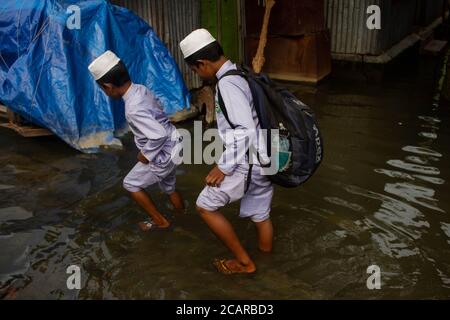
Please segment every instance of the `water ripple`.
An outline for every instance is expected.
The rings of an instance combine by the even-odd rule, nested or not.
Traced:
[[[330,203],[338,205],[352,210],[358,212],[365,212],[365,209],[361,206],[357,204],[349,202],[340,198],[336,197],[324,197],[324,200]]]
[[[417,179],[437,185],[441,185],[445,183],[445,180],[437,177],[433,177],[415,174],[412,175],[401,171],[397,171],[384,169],[374,169],[374,172],[381,174],[383,174],[392,178],[401,178],[401,179],[413,181]]]
[[[390,160],[386,163],[391,166],[409,171],[415,172],[428,175],[440,175],[440,171],[437,167],[419,165],[411,163],[406,162],[402,160]]]
[[[429,222],[421,220],[423,214],[421,211],[409,204],[391,197],[355,186],[348,186],[344,189],[349,193],[381,201],[381,207],[374,213],[374,217],[382,224],[390,226],[404,234],[416,240],[421,237],[421,230],[423,227],[430,228]]]
[[[419,136],[430,139],[437,139],[437,135],[436,133],[426,132],[421,132],[420,131]]]
[[[403,151],[417,154],[422,155],[426,155],[436,157],[442,157],[442,154],[436,151],[429,148],[424,147],[410,146],[406,146],[402,148]]]
[[[441,212],[446,212],[444,210],[440,209],[437,205],[438,200],[434,199],[435,191],[432,189],[407,183],[395,183],[393,184],[389,183],[385,185],[385,192],[395,195],[404,199],[409,202],[411,202],[433,210]]]

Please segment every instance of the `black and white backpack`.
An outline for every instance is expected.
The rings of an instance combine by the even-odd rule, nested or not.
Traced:
[[[308,106],[303,103],[288,90],[276,84],[265,74],[257,74],[244,67],[239,67],[238,70],[231,70],[225,73],[218,81],[228,76],[240,76],[246,79],[249,85],[252,95],[255,109],[262,129],[266,129],[268,142],[267,155],[277,161],[276,173],[267,177],[274,183],[289,188],[300,186],[310,178],[319,166],[323,158],[323,140],[313,112]],[[219,107],[230,126],[234,129],[235,127],[230,120],[218,86],[218,93]],[[271,152],[273,144],[276,144],[277,155],[272,156]],[[273,135],[274,129],[278,129],[278,135]]]

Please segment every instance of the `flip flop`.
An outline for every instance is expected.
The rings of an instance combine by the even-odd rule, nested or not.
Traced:
[[[230,275],[238,273],[232,270],[225,264],[227,260],[225,259],[214,259],[213,264],[219,273],[221,273],[225,275]]]
[[[213,262],[213,264],[219,273],[226,275],[241,274],[250,275],[255,273],[255,271],[251,272],[249,272],[243,271],[245,272],[237,271],[233,270],[229,268],[226,264],[227,259],[215,259]]]
[[[138,223],[141,230],[145,232],[152,231],[163,231],[168,230],[170,229],[170,225],[169,227],[161,228],[150,219]],[[141,227],[144,226],[145,228],[145,230]]]

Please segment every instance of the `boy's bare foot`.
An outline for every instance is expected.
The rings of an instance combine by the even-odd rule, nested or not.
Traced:
[[[169,221],[161,225],[159,225],[152,221],[143,221],[138,224],[141,230],[145,232],[156,229],[165,229],[169,227],[170,225]]]
[[[238,261],[233,259],[232,260],[220,259],[215,259],[213,263],[219,272],[226,275],[237,274],[241,273],[242,274],[248,274],[253,273],[257,270],[256,269],[255,265],[253,263],[247,264],[249,265],[244,265]]]

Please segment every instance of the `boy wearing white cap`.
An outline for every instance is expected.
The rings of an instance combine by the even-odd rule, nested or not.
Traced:
[[[130,192],[131,196],[149,215],[150,219],[140,223],[140,228],[145,231],[161,228],[167,228],[170,224],[166,218],[160,213],[144,189],[157,183],[161,190],[168,195],[171,202],[175,209],[179,211],[183,210],[184,206],[181,196],[175,189],[176,176],[175,178],[176,166],[172,159],[172,151],[179,141],[173,141],[172,137],[177,137],[176,128],[170,123],[157,98],[144,86],[132,83],[126,67],[122,61],[111,51],[107,51],[90,64],[89,70],[106,95],[115,99],[123,99],[125,103],[125,115],[130,128],[134,136],[135,143],[139,151],[137,158],[138,162],[125,178],[123,182],[124,188]]]
[[[228,220],[218,210],[231,202],[241,200],[240,217],[249,218],[255,223],[258,234],[258,246],[261,251],[268,252],[272,251],[273,228],[270,218],[271,201],[273,194],[273,188],[269,179],[263,175],[259,165],[254,165],[250,174],[247,152],[250,145],[255,143],[254,137],[260,128],[250,89],[246,80],[239,76],[227,76],[221,79],[224,74],[231,70],[237,70],[236,65],[224,57],[223,49],[206,29],[198,29],[187,36],[180,44],[186,63],[203,79],[207,81],[219,81],[216,89],[219,89],[228,115],[229,121],[225,117],[218,104],[218,96],[216,92],[216,115],[219,134],[225,145],[225,150],[218,163],[207,176],[205,180],[207,185],[200,194],[196,202],[198,211],[205,222],[234,255],[236,259],[215,259],[214,264],[218,271],[225,274],[244,273],[251,273],[256,270],[256,266],[242,245]],[[248,186],[246,180],[250,178]],[[229,122],[233,124],[232,128]]]

